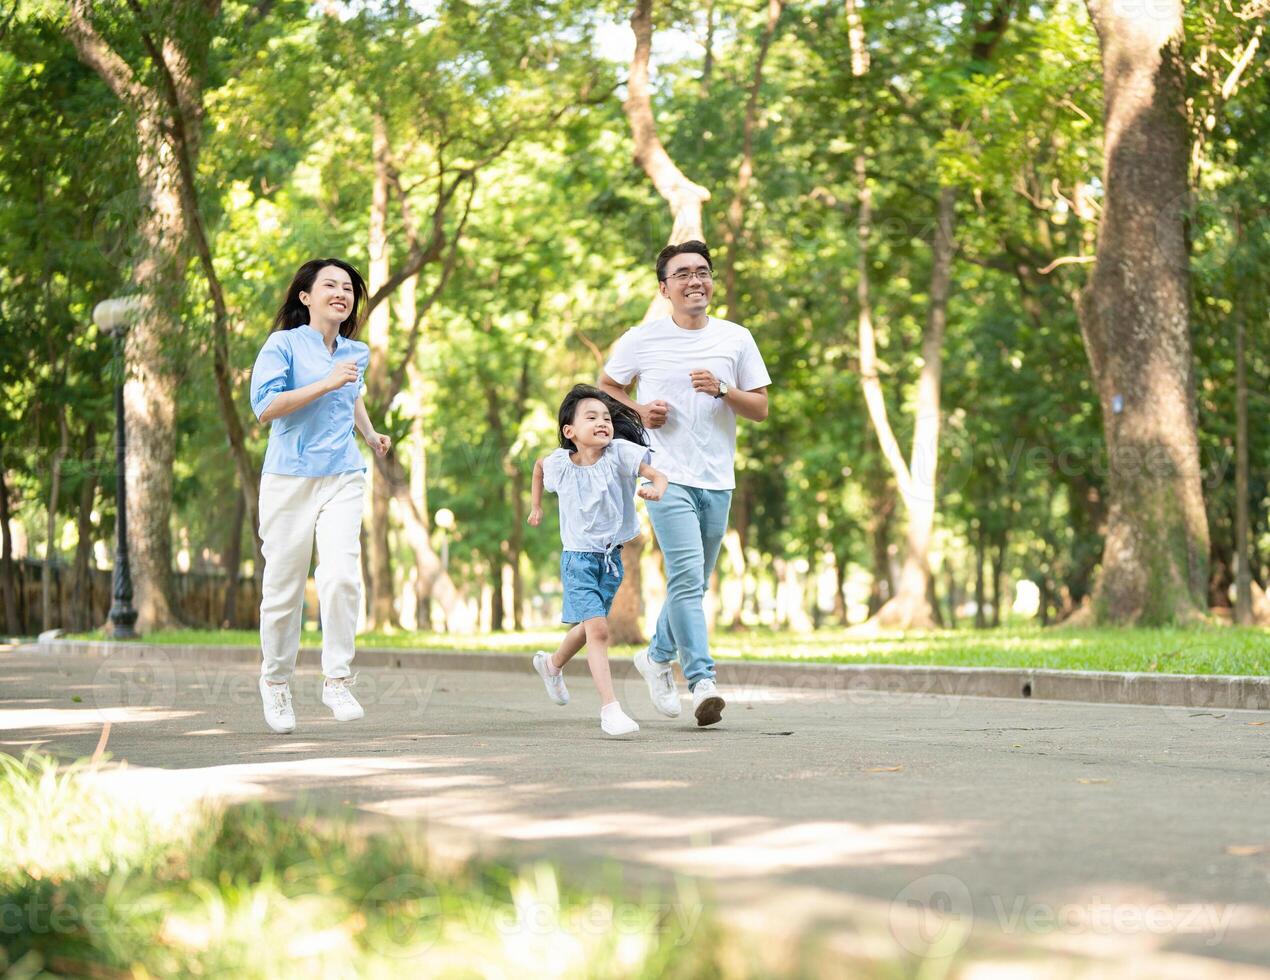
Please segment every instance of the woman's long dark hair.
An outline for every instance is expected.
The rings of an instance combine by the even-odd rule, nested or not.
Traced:
[[[273,330],[291,329],[309,323],[309,310],[299,299],[300,292],[311,292],[318,274],[324,267],[335,266],[346,272],[352,281],[354,297],[349,315],[339,326],[339,335],[350,339],[355,337],[361,327],[367,293],[366,284],[360,273],[350,264],[338,258],[321,258],[308,261],[297,271],[287,291],[286,298],[275,315]]]
[[[574,424],[578,405],[584,400],[593,399],[601,401],[609,410],[613,425],[614,438],[620,438],[646,447],[650,444],[647,432],[637,412],[621,404],[609,395],[595,387],[579,383],[564,397],[558,413],[558,434],[561,447],[576,453],[577,448],[573,441],[565,437],[563,430],[565,426]]]

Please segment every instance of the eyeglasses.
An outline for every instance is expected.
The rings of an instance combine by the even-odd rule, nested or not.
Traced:
[[[682,271],[669,275],[664,278],[683,284],[699,277],[703,283],[713,280],[712,271],[708,268],[689,271]]]

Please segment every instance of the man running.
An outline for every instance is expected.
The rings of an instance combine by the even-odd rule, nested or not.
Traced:
[[[726,703],[717,689],[702,602],[726,529],[735,477],[736,416],[760,423],[768,416],[767,388],[772,382],[752,334],[743,326],[707,315],[714,288],[709,249],[699,240],[663,248],[655,261],[660,293],[671,303],[672,314],[631,328],[618,340],[600,378],[599,388],[638,412],[650,433],[655,465],[670,478],[662,500],[645,503],[666,564],[667,596],[648,647],[635,656],[635,665],[647,683],[654,708],[668,718],[681,714],[671,663],[677,653],[693,697],[694,714],[700,727],[718,723]],[[638,403],[627,393],[637,384]]]

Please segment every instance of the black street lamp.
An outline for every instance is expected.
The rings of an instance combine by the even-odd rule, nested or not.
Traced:
[[[126,483],[126,441],[123,384],[122,346],[127,327],[139,309],[140,301],[134,296],[103,301],[94,308],[93,318],[98,327],[112,336],[112,351],[115,386],[115,436],[117,517],[116,524],[116,552],[113,573],[113,600],[109,615],[111,637],[119,640],[132,639],[139,636],[134,627],[139,614],[132,604],[133,590],[128,553]]]

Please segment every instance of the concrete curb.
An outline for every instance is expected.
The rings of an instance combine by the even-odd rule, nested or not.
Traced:
[[[1270,710],[1270,676],[1193,675],[1070,671],[1038,669],[947,667],[859,664],[804,664],[783,662],[719,661],[719,683],[735,688],[773,688],[793,691],[854,693],[861,692],[1025,699],[1135,705]],[[258,663],[260,654],[255,648],[234,646],[168,645],[47,638],[38,643],[43,654],[176,662]],[[529,672],[528,657],[512,654],[380,648],[359,648],[355,662],[360,667]],[[627,679],[635,670],[630,659],[613,659],[614,679]],[[317,651],[305,649],[302,658],[311,662]]]

